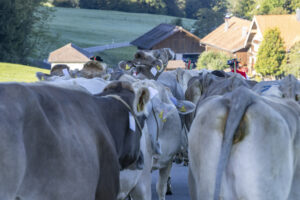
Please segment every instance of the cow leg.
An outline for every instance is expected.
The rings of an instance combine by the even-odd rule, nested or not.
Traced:
[[[298,166],[296,167],[293,181],[292,186],[288,200],[295,200],[300,199],[300,189],[299,191],[300,183],[300,171],[299,160],[298,162]],[[300,152],[297,152],[298,156],[299,155],[298,153]]]
[[[168,177],[167,184],[167,190],[166,195],[172,195],[173,193],[172,192],[171,181],[171,177]]]
[[[18,188],[22,185],[22,181],[24,177],[26,168],[26,153],[22,134],[21,129],[23,129],[16,125],[21,124],[13,120],[7,120],[7,116],[3,115],[4,111],[3,113],[0,109],[2,115],[0,118],[0,133],[1,137],[0,144],[0,153],[1,157],[0,164],[0,199],[12,199],[19,198],[16,196]],[[12,122],[17,123],[13,126],[8,127],[8,124],[13,124]]]
[[[131,196],[133,200],[151,200],[151,194],[152,196],[151,189],[151,184],[152,178],[151,174],[152,162],[152,158],[151,151],[152,153],[151,143],[151,139],[149,134],[144,134],[145,138],[145,144],[141,142],[141,148],[146,147],[143,151],[144,155],[144,168],[141,175],[140,175],[138,180],[135,186],[130,193]],[[142,136],[141,140],[144,138]]]
[[[159,176],[158,181],[156,186],[156,190],[159,198],[159,200],[165,200],[166,193],[167,189],[167,185],[168,177],[169,177],[172,166],[172,160],[170,160],[166,167],[161,169],[159,169]]]
[[[151,173],[149,172],[148,174],[143,176],[141,181],[140,179],[139,181],[135,187],[131,192],[130,194],[133,200],[151,200]]]
[[[197,189],[195,179],[193,173],[192,175],[192,171],[190,167],[189,168],[188,178],[189,190],[190,196],[192,200],[197,200]]]

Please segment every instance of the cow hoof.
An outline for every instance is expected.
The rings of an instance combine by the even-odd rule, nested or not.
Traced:
[[[171,177],[168,177],[167,186],[166,196],[167,195],[172,195],[173,193],[172,192],[171,181]]]
[[[183,165],[186,166],[188,166],[188,161],[184,161]]]
[[[172,195],[173,194],[172,191],[168,191],[167,189],[166,195]]]

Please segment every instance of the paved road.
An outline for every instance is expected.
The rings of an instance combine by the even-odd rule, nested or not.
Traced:
[[[173,166],[171,171],[171,175],[172,189],[173,193],[172,195],[168,195],[166,196],[166,200],[190,200],[188,186],[188,167],[183,166],[182,164],[180,165],[173,163]],[[158,176],[158,170],[157,170],[152,173],[152,200],[158,200],[158,197],[155,190],[157,180]]]

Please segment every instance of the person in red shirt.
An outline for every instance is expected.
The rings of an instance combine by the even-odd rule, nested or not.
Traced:
[[[248,79],[248,77],[246,73],[242,71],[239,70],[239,61],[236,59],[230,59],[232,60],[228,60],[227,63],[229,66],[230,64],[231,72],[235,73],[239,73],[241,75],[246,79]],[[234,69],[235,68],[237,69]]]

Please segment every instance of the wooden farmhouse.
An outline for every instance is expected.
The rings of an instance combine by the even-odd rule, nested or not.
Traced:
[[[198,57],[204,50],[204,48],[200,46],[200,38],[194,35],[180,26],[171,25],[162,23],[152,29],[136,39],[130,43],[142,50],[151,50],[163,48],[171,48],[176,54],[176,60],[186,60],[190,59],[194,62],[196,62]]]
[[[206,51],[211,51],[222,52],[226,53],[232,57],[236,58],[240,61],[243,66],[247,66],[247,55],[248,49],[244,47],[245,41],[246,41],[250,25],[251,25],[251,21],[243,19],[236,17],[226,17],[225,22],[218,27],[202,39],[201,40],[201,45],[204,46]]]
[[[78,69],[82,69],[84,64],[89,61],[90,61],[90,57],[94,55],[85,50],[75,45],[75,44],[70,43],[50,53],[48,58],[48,62],[51,63],[51,69],[54,65],[59,64],[65,64],[69,66],[71,70]]]
[[[256,62],[258,50],[261,43],[263,39],[264,32],[268,29],[278,27],[280,31],[282,37],[285,43],[286,51],[287,51],[298,41],[300,41],[300,9],[298,9],[296,15],[260,15],[254,16],[246,39],[244,44],[244,48],[248,49],[248,67],[250,71],[253,71],[255,62]]]

